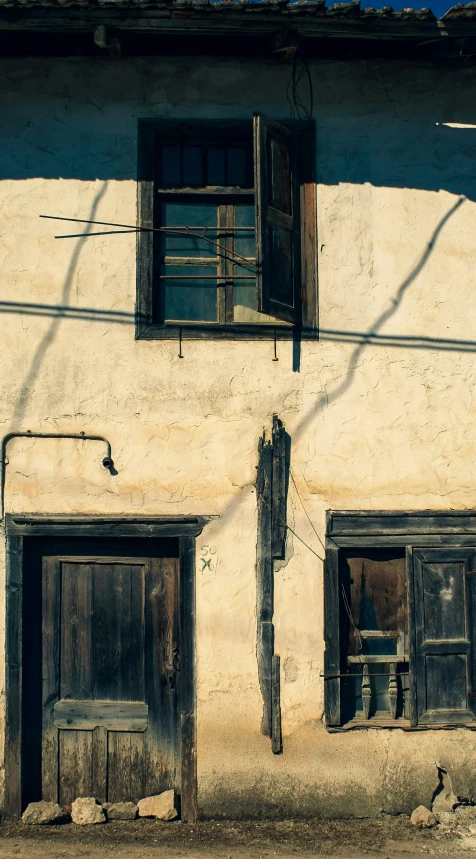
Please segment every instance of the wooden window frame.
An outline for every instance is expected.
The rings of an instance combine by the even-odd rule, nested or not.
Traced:
[[[418,724],[418,705],[416,645],[415,636],[412,632],[412,619],[415,613],[414,593],[408,572],[413,549],[453,547],[468,548],[476,546],[476,511],[327,511],[326,546],[324,572],[324,707],[327,730],[333,732],[379,728],[416,731],[455,728],[476,731],[476,722],[470,723]],[[340,581],[339,570],[341,549],[400,548],[405,550],[407,559],[407,571],[410,673],[409,678],[409,720],[401,718],[381,724],[371,721],[354,720],[342,724],[340,693],[341,680],[340,599]]]
[[[181,663],[179,697],[178,751],[179,756],[176,788],[181,800],[181,817],[184,822],[195,822],[197,815],[196,707],[195,628],[195,539],[212,516],[171,516],[153,517],[61,515],[60,516],[7,514],[5,518],[6,542],[6,652],[5,795],[4,812],[7,817],[20,818],[22,811],[22,785],[27,762],[23,762],[22,747],[22,605],[24,541],[32,537],[173,537],[179,539],[180,574],[180,641]]]
[[[299,304],[294,325],[284,325],[278,320],[273,324],[227,322],[223,324],[187,321],[158,323],[154,321],[154,293],[158,279],[159,254],[157,250],[157,234],[139,229],[137,236],[137,252],[136,339],[212,339],[275,340],[318,339],[317,216],[315,169],[315,125],[314,121],[280,122],[293,132],[294,163],[299,179],[295,189],[299,223],[297,256],[300,262],[297,285]],[[150,228],[157,226],[157,178],[156,147],[158,141],[196,139],[198,135],[205,141],[227,136],[237,141],[252,137],[252,118],[245,120],[140,120],[138,128],[138,172],[137,221],[139,226]]]

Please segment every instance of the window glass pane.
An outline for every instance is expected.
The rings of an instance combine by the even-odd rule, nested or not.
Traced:
[[[180,146],[162,146],[162,184],[170,186],[180,186],[181,184]]]
[[[254,205],[244,204],[235,204],[235,226],[240,228],[249,226],[252,228],[248,233],[240,230],[235,234],[235,252],[241,256],[254,258],[256,254],[255,228],[255,212]]]
[[[198,146],[183,146],[183,182],[184,186],[199,186],[203,184],[202,175],[202,148]]]
[[[227,184],[230,185],[246,187],[246,150],[244,147],[236,148],[227,147]]]
[[[234,321],[243,323],[266,324],[272,323],[275,327],[288,324],[265,314],[258,312],[257,307],[257,297],[256,282],[255,278],[251,278],[244,280],[235,280],[234,285]],[[234,265],[234,274],[242,276],[247,273],[247,269],[238,265]]]
[[[216,227],[217,223],[217,205],[201,204],[162,203],[162,227],[187,227],[216,228],[207,230],[206,235],[213,242],[217,241]],[[205,239],[198,237],[200,231],[195,229],[190,237],[185,235],[177,235],[165,232],[163,240],[164,256],[195,257],[217,257],[217,251],[216,246]]]
[[[234,303],[235,307],[234,318],[235,322],[257,322],[257,310],[256,281],[252,279],[244,281],[235,281],[234,290]]]
[[[163,267],[164,280],[160,281],[163,285],[165,300],[165,318],[169,320],[217,322],[217,292],[216,269],[212,266],[178,266],[168,265]],[[167,275],[179,276],[180,279],[167,279]],[[213,277],[213,279],[205,279],[205,277]]]
[[[208,185],[225,185],[225,151],[224,147],[216,147],[210,146],[208,149]]]

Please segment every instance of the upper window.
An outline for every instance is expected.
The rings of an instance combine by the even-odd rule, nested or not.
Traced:
[[[476,725],[476,622],[474,611],[476,604],[476,552],[474,535],[466,540],[474,545],[454,545],[454,533],[458,525],[457,514],[446,516],[415,514],[413,523],[409,514],[335,514],[332,537],[328,539],[325,575],[325,615],[326,619],[325,684],[326,720],[329,726],[355,727]],[[426,519],[427,533],[417,534],[418,520]]]
[[[313,127],[307,123],[279,124],[256,115],[253,122],[211,122],[144,121],[140,123],[139,148],[139,205],[140,227],[138,247],[138,337],[213,336],[292,336],[297,327],[315,336],[316,324],[315,244],[309,243],[315,235],[315,210],[310,204],[312,196]],[[301,240],[301,229],[307,217],[306,242]]]

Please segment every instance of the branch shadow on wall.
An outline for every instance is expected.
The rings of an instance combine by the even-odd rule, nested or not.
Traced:
[[[438,239],[445,226],[458,209],[465,203],[465,197],[460,197],[450,208],[440,220],[433,232],[427,245],[419,260],[400,285],[386,307],[377,317],[366,333],[362,334],[362,340],[358,342],[350,357],[344,377],[333,390],[321,396],[315,405],[307,414],[300,423],[293,436],[293,441],[296,442],[303,433],[316,414],[333,403],[349,389],[354,379],[358,366],[359,361],[363,353],[379,336],[379,332],[387,321],[396,313],[402,302],[407,291],[424,268],[435,248]],[[409,338],[401,338],[404,343]],[[423,344],[417,348],[425,348]],[[386,341],[390,338],[381,338]]]
[[[38,343],[22,383],[15,405],[11,420],[11,429],[18,429],[24,417],[31,391],[39,375],[48,350],[55,340],[61,321],[65,318],[68,310],[68,304],[81,251],[84,246],[83,237],[89,235],[92,229],[92,225],[87,225],[82,238],[78,239],[74,248],[62,288],[61,301],[46,332]],[[95,197],[89,215],[90,220],[94,219],[100,202],[107,190],[107,182],[104,182]]]

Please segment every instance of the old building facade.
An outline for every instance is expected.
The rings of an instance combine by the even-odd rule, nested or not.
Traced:
[[[370,816],[429,804],[444,767],[458,796],[475,796],[476,540],[474,259],[476,250],[473,6],[457,7],[438,23],[429,12],[373,13],[353,3],[324,11],[322,4],[55,3],[0,2],[2,88],[0,119],[2,447],[1,676],[4,749],[3,809],[13,815],[41,796],[68,803],[78,795],[130,800],[174,786],[185,821],[200,816]]]

